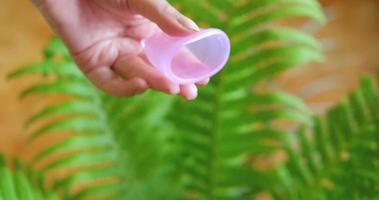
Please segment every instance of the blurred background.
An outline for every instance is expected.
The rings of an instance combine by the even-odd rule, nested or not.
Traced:
[[[351,89],[356,87],[361,74],[374,72],[379,63],[379,0],[322,0],[322,4],[329,21],[326,25],[321,27],[311,23],[299,23],[298,27],[314,33],[321,39],[325,50],[326,60],[323,64],[310,63],[309,65],[291,70],[281,75],[271,83],[270,87],[284,89],[303,98],[316,113],[320,113],[332,105]],[[9,155],[20,154],[26,157],[33,152],[24,149],[25,137],[23,126],[26,117],[38,110],[42,105],[51,100],[40,97],[29,97],[20,102],[18,95],[20,90],[34,80],[25,78],[20,81],[10,82],[6,80],[6,74],[16,67],[37,61],[42,58],[42,49],[53,34],[46,23],[28,0],[0,0],[0,92],[0,152],[4,152]]]

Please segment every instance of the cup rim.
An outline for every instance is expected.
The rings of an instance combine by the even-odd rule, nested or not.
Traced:
[[[212,76],[220,71],[226,63],[230,54],[230,41],[227,35],[222,31],[218,29],[213,28],[209,28],[207,29],[202,29],[194,34],[188,36],[183,38],[176,42],[173,46],[173,52],[176,52],[170,55],[166,64],[166,72],[170,77],[172,79],[177,82],[182,84],[193,83],[203,80]],[[181,78],[181,77],[174,74],[172,70],[171,65],[173,58],[178,50],[183,47],[191,43],[198,41],[207,37],[213,36],[214,35],[221,35],[225,38],[224,42],[225,41],[228,43],[226,51],[228,52],[224,55],[226,55],[223,59],[221,63],[212,70],[209,73],[205,73],[204,75],[194,78]]]

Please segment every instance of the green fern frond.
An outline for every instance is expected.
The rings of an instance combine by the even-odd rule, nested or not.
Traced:
[[[212,14],[193,15],[196,21],[200,21],[208,24],[213,27],[218,27],[226,31],[232,42],[232,50],[230,60],[221,73],[214,78],[211,84],[201,91],[197,100],[191,104],[179,100],[170,116],[177,129],[177,144],[181,152],[176,160],[182,168],[182,181],[186,192],[183,198],[190,199],[227,199],[231,198],[240,199],[259,193],[267,182],[262,181],[258,183],[252,180],[258,176],[260,180],[271,179],[263,172],[257,171],[253,166],[249,166],[249,160],[253,157],[263,154],[268,154],[278,151],[283,147],[280,143],[282,135],[289,133],[276,127],[275,122],[286,120],[299,124],[312,124],[309,109],[298,98],[277,91],[260,92],[254,88],[262,82],[289,68],[314,60],[318,61],[323,59],[320,45],[312,36],[292,28],[264,26],[268,23],[294,16],[307,16],[323,23],[324,17],[317,1],[290,0],[286,1],[273,1],[259,0],[257,1],[204,1],[193,8],[193,4],[179,3],[181,9],[190,13],[200,13],[200,9],[206,13],[208,5],[212,3],[215,10],[226,6],[229,8],[218,13],[223,17]]]
[[[84,79],[79,70],[76,66],[72,61],[65,61],[47,60],[43,61],[43,62],[30,65],[26,66],[24,66],[14,71],[8,75],[8,79],[12,79],[21,77],[25,75],[29,75],[34,74],[39,75],[43,75],[47,76],[52,74],[60,77]]]
[[[55,37],[47,46],[45,51],[46,61],[21,68],[9,74],[10,79],[18,78],[23,76],[40,74],[47,76],[47,79],[43,79],[31,85],[20,94],[22,98],[27,96],[40,95],[60,96],[65,95],[65,99],[47,106],[40,111],[29,118],[26,123],[27,127],[30,127],[38,122],[44,122],[32,132],[28,141],[32,142],[37,139],[43,138],[45,135],[55,133],[71,133],[70,135],[55,143],[38,153],[29,163],[33,166],[37,165],[45,159],[59,154],[58,159],[50,159],[50,161],[39,167],[39,172],[47,176],[57,170],[63,170],[71,168],[80,168],[80,170],[73,171],[65,177],[54,177],[52,188],[57,191],[63,191],[64,199],[75,199],[77,196],[89,198],[87,195],[101,195],[98,193],[104,193],[105,199],[107,195],[115,195],[100,187],[116,189],[120,192],[120,177],[122,177],[122,170],[114,170],[121,167],[117,161],[119,155],[121,154],[116,146],[111,132],[104,118],[104,112],[99,102],[102,96],[84,77],[74,64],[62,42]],[[84,183],[87,187],[72,193],[72,189]],[[116,181],[108,182],[104,180],[114,179]],[[100,188],[94,191],[90,192],[92,188]],[[94,183],[100,181],[100,185]]]
[[[47,175],[55,171],[76,168],[81,169],[72,171],[64,177],[58,177],[54,178],[51,188],[57,191],[63,191],[63,199],[76,199],[96,197],[101,197],[105,199],[116,198],[120,196],[130,196],[133,200],[136,195],[134,191],[143,190],[146,186],[139,184],[132,184],[128,182],[148,182],[147,180],[155,181],[163,176],[165,170],[152,171],[166,155],[160,150],[169,151],[161,147],[162,141],[169,141],[169,135],[163,131],[159,133],[157,126],[164,126],[162,120],[171,106],[174,99],[163,95],[149,93],[136,98],[123,100],[107,96],[98,91],[88,82],[70,59],[62,43],[54,37],[46,49],[46,61],[18,69],[10,73],[8,77],[14,79],[29,75],[43,75],[48,78],[32,84],[21,93],[21,97],[37,95],[48,95],[52,97],[64,95],[63,100],[50,104],[30,117],[26,122],[26,127],[32,127],[36,124],[41,124],[31,132],[29,141],[32,142],[49,134],[70,134],[57,142],[44,149],[32,158],[30,165],[35,166],[42,162],[46,164],[39,167],[39,172]],[[168,192],[156,190],[161,197],[166,196]],[[78,191],[73,189],[84,183],[85,187]],[[44,159],[59,156],[46,163]],[[155,195],[145,191],[150,197]],[[154,137],[149,133],[155,132]]]
[[[32,183],[27,175],[23,171],[19,169],[12,171],[6,166],[5,161],[2,155],[0,155],[0,200],[57,200],[58,198],[56,194],[49,192],[47,192],[42,189],[37,187]]]
[[[289,178],[292,183],[287,184],[286,195],[279,194],[282,198],[299,199],[372,199],[376,198],[379,193],[378,185],[379,181],[377,173],[379,170],[378,148],[379,144],[379,114],[376,112],[379,106],[379,91],[376,83],[370,77],[363,77],[361,83],[361,87],[350,95],[339,104],[334,107],[322,118],[315,118],[315,126],[310,129],[300,129],[292,138],[288,138],[288,142],[286,150],[289,157],[288,164],[279,170],[280,174],[281,180],[287,182]],[[292,148],[294,143],[300,148],[297,149]]]
[[[69,52],[67,48],[65,46],[61,39],[56,36],[54,37],[53,37],[47,45],[44,50],[44,55],[46,59],[62,59],[66,60],[71,61],[71,57]]]

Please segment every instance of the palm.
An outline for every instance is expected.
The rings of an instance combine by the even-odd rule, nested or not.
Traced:
[[[111,66],[115,61],[119,54],[139,53],[135,46],[139,39],[143,38],[150,34],[155,30],[155,26],[148,20],[140,15],[132,14],[128,8],[118,8],[103,1],[99,0],[93,1],[86,1],[77,0],[73,1],[63,1],[56,3],[50,5],[46,4],[47,9],[54,12],[50,15],[55,24],[52,25],[61,33],[70,49],[71,52],[77,57],[77,61],[81,64],[82,70],[87,71],[96,66],[102,65]],[[71,11],[68,17],[67,10]]]

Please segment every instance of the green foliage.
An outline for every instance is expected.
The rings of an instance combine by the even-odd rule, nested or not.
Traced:
[[[308,16],[323,22],[322,14],[316,1],[204,1],[195,6],[189,1],[178,1],[184,11],[191,13],[196,21],[207,23],[225,30],[231,38],[232,44],[232,52],[230,61],[222,72],[214,78],[211,84],[201,91],[198,99],[192,103],[178,101],[170,114],[172,121],[179,130],[177,136],[178,145],[181,152],[177,160],[180,164],[183,184],[188,198],[193,199],[244,199],[252,196],[270,185],[270,177],[259,171],[249,164],[252,157],[262,154],[271,154],[281,148],[281,144],[274,142],[264,142],[280,140],[281,135],[286,134],[285,130],[275,127],[274,123],[283,120],[304,124],[311,124],[310,112],[304,104],[294,96],[278,91],[259,91],[257,85],[265,81],[288,68],[313,60],[322,60],[319,43],[307,34],[288,27],[273,26],[264,26],[268,23],[291,16]],[[213,9],[206,19],[203,13],[209,13],[208,9],[212,4]],[[216,13],[224,16],[219,17]]]
[[[63,193],[63,199],[90,199],[95,196],[107,199],[120,196],[131,196],[127,199],[146,199],[140,194],[148,194],[149,189],[145,181],[140,180],[148,179],[156,184],[161,183],[160,179],[166,174],[166,169],[156,167],[161,165],[164,154],[160,145],[169,138],[169,134],[165,133],[168,128],[161,119],[172,103],[173,98],[157,94],[148,93],[132,99],[119,99],[108,96],[98,91],[88,82],[75,65],[63,44],[58,38],[54,38],[45,49],[45,60],[41,63],[23,67],[9,74],[8,78],[12,79],[32,74],[43,75],[43,79],[31,85],[19,95],[23,98],[34,95],[62,96],[59,101],[49,104],[26,121],[26,127],[30,127],[35,124],[40,124],[30,134],[29,141],[33,142],[50,134],[62,134],[67,136],[35,155],[30,164],[32,166],[37,166],[40,162],[45,163],[39,170],[43,175],[48,176],[58,170],[74,169],[67,175],[63,177],[54,177],[53,185],[49,189]],[[158,195],[168,195],[163,191],[157,190]],[[47,158],[55,158],[48,162],[42,162]],[[161,130],[160,126],[166,128]]]
[[[122,177],[122,163],[118,162],[118,157],[122,154],[115,144],[111,131],[104,117],[104,111],[102,107],[100,95],[83,76],[69,57],[67,52],[64,46],[59,39],[55,38],[49,43],[45,51],[46,58],[44,62],[24,67],[10,74],[9,77],[14,78],[31,74],[42,74],[47,78],[31,85],[20,94],[24,98],[33,95],[65,95],[69,97],[49,105],[30,117],[25,126],[27,126],[43,121],[41,125],[30,133],[30,143],[49,134],[65,134],[70,133],[70,135],[46,148],[36,155],[32,160],[30,165],[35,166],[47,157],[59,156],[41,167],[40,172],[46,176],[50,173],[54,171],[70,168],[76,169],[69,174],[63,177],[55,177],[54,183],[50,190],[61,191],[65,199],[77,199],[81,197],[94,196],[108,196],[118,192],[124,187],[119,181]],[[71,192],[73,188],[83,184],[88,186],[76,192]],[[95,182],[101,182],[101,188]],[[47,121],[44,119],[53,119]]]
[[[378,145],[379,139],[379,114],[377,111],[379,107],[379,91],[377,85],[372,78],[367,77],[363,77],[360,88],[356,90],[334,107],[323,117],[318,117],[314,118],[314,126],[300,129],[286,138],[287,143],[285,148],[288,156],[288,160],[287,164],[277,169],[279,181],[276,189],[277,195],[285,199],[374,199],[378,197],[379,191],[379,153]]]
[[[58,199],[56,194],[50,192],[46,192],[42,189],[34,186],[37,184],[32,184],[28,176],[19,169],[12,171],[5,165],[5,161],[2,155],[0,155],[0,200],[56,200]]]
[[[59,98],[28,118],[25,124],[30,132],[30,142],[52,135],[63,135],[62,139],[39,152],[28,165],[42,177],[54,176],[50,184],[45,177],[40,185],[46,185],[46,191],[56,191],[62,199],[179,199],[254,199],[262,193],[277,199],[347,199],[351,197],[358,199],[368,199],[378,197],[378,152],[378,92],[372,80],[368,78],[363,79],[361,88],[337,105],[323,117],[315,117],[301,99],[282,91],[262,90],[262,86],[277,74],[310,61],[319,61],[323,59],[319,42],[309,34],[280,24],[281,20],[293,17],[307,17],[324,23],[323,15],[317,0],[225,0],[221,1],[207,0],[195,2],[188,0],[175,0],[175,5],[202,25],[221,28],[227,32],[232,42],[232,53],[229,62],[223,71],[213,78],[211,83],[202,89],[196,101],[188,102],[178,98],[152,92],[126,99],[111,97],[95,89],[78,70],[59,38],[54,38],[45,49],[45,58],[42,62],[20,68],[9,74],[10,80],[28,75],[38,75],[44,77],[21,92],[21,98],[38,95]],[[258,166],[256,158],[273,156],[279,152],[284,153],[284,161],[271,164],[264,168]],[[68,171],[64,178],[53,174],[58,170]],[[31,177],[32,182],[40,182],[38,178]],[[301,128],[290,129],[289,124]]]

